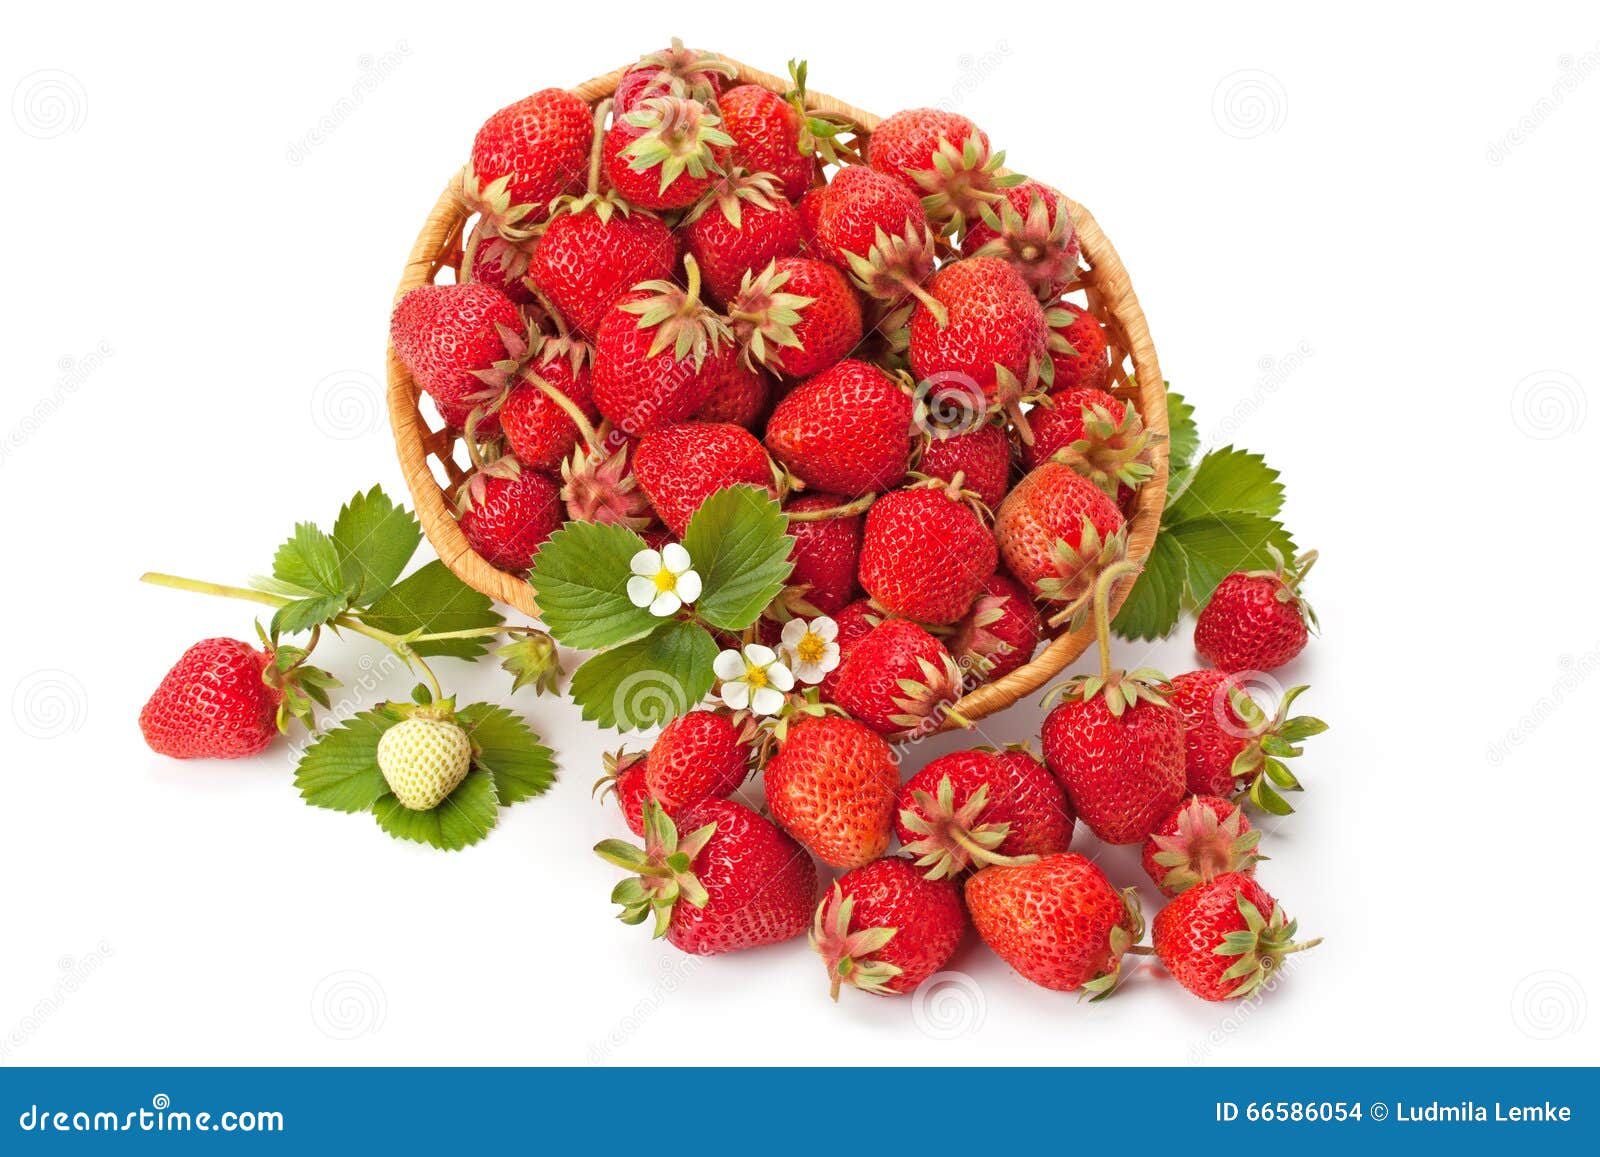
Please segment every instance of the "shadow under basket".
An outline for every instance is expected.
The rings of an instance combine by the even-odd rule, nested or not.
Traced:
[[[1086,208],[1068,200],[1082,253],[1081,288],[1089,309],[1105,326],[1112,371],[1109,391],[1137,408],[1146,428],[1158,436],[1152,452],[1153,475],[1137,492],[1129,519],[1128,558],[1142,563],[1153,547],[1164,505],[1168,470],[1164,384],[1147,324],[1127,274],[1114,248]],[[538,615],[534,591],[524,578],[495,568],[471,548],[455,519],[451,494],[466,474],[467,456],[458,434],[423,416],[421,394],[391,347],[387,356],[387,403],[401,467],[421,523],[438,557],[470,587],[533,618]],[[465,228],[472,215],[462,192],[464,168],[442,192],[415,240],[394,300],[412,289],[439,280],[446,269],[454,277],[461,261]],[[1005,709],[1056,677],[1094,643],[1092,624],[1051,637],[1028,664],[965,695],[956,706],[960,714],[974,721]],[[806,104],[812,109],[849,122],[865,137],[882,119],[820,92],[809,92]],[[591,105],[612,95],[625,69],[618,69],[571,90]],[[781,94],[791,87],[787,80],[732,61],[738,67],[740,83],[758,84]],[[1111,610],[1115,613],[1132,585],[1126,584],[1116,593]]]

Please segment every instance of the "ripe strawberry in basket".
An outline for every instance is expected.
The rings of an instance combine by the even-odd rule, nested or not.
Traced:
[[[667,226],[650,213],[632,208],[607,194],[561,202],[531,253],[528,274],[564,319],[581,332],[593,337],[613,303],[640,282],[670,277],[677,259],[677,242]]]
[[[1046,312],[1050,330],[1049,343],[1052,372],[1049,388],[1053,394],[1081,387],[1104,389],[1110,378],[1110,361],[1104,328],[1095,316],[1082,307],[1066,302],[1059,302]]]
[[[1002,571],[988,577],[968,613],[956,624],[947,644],[962,671],[977,674],[985,681],[997,680],[1029,662],[1042,637],[1043,627],[1038,611],[1027,591],[1013,578]]]
[[[457,506],[459,524],[471,547],[492,566],[518,574],[530,568],[536,550],[562,523],[562,510],[559,489],[552,479],[534,470],[523,468],[514,457],[506,456],[478,468],[462,486]]]
[[[760,426],[767,413],[772,393],[772,379],[764,370],[748,365],[741,356],[724,359],[723,370],[708,399],[693,416],[699,421],[731,423],[754,431]]]
[[[789,590],[794,593],[790,609],[798,613],[836,615],[857,595],[857,575],[862,535],[862,516],[839,497],[820,493],[806,493],[790,499],[784,509],[790,519],[789,532],[796,540],[790,556],[794,568],[788,580]]]
[[[527,349],[522,318],[515,304],[498,290],[485,284],[422,285],[408,292],[397,305],[391,318],[390,333],[395,353],[420,389],[431,395],[441,414],[455,428],[464,428],[471,412],[495,402],[504,387],[484,381],[484,375],[495,375],[497,366],[525,357]],[[504,371],[499,375],[508,384],[513,375]]]
[[[865,166],[849,164],[837,172],[830,183],[807,192],[800,206],[802,222],[808,231],[808,248],[848,274],[868,296],[891,305],[912,296],[932,302],[929,308],[941,309],[921,288],[934,268],[935,234],[916,195],[892,177]]]
[[[1028,413],[1034,437],[1033,443],[1022,448],[1023,461],[1030,470],[1051,458],[1068,463],[1123,506],[1136,489],[1154,472],[1148,460],[1152,436],[1144,427],[1136,409],[1104,391],[1093,387],[1079,387],[1051,394],[1047,404],[1036,407]]]
[[[769,174],[737,169],[711,187],[685,216],[681,226],[688,251],[699,262],[708,296],[719,304],[732,301],[747,273],[765,268],[772,260],[797,255],[801,244],[800,218],[794,206],[775,188]]]
[[[686,48],[680,39],[674,37],[669,48],[643,55],[638,62],[627,69],[619,81],[614,97],[615,106],[619,114],[632,110],[643,100],[653,96],[669,95],[692,98],[706,104],[714,103],[729,81],[737,78],[738,71],[735,65],[711,52]]]
[[[999,558],[994,536],[969,501],[971,494],[962,489],[963,476],[959,472],[951,482],[931,479],[882,496],[867,510],[858,576],[863,589],[890,614],[937,626],[952,623],[967,613],[986,579],[993,574]]]
[[[688,422],[655,430],[642,436],[634,457],[634,473],[657,514],[675,535],[682,537],[694,513],[711,494],[740,482],[771,488],[773,468],[760,442],[743,427],[725,423]]]
[[[1025,476],[1004,499],[995,514],[995,532],[1002,557],[1008,569],[1035,595],[1065,605],[1059,615],[1069,617],[1087,604],[1096,576],[1109,563],[1121,557],[1125,548],[1125,518],[1105,492],[1064,463],[1045,462]]]
[[[604,136],[602,150],[607,175],[619,195],[631,204],[647,209],[664,210],[692,206],[728,169],[732,140],[722,128],[715,112],[697,100],[666,95],[644,97],[634,108],[617,116]]]
[[[950,482],[959,473],[964,477],[964,485],[991,511],[1002,501],[1009,487],[1011,458],[1010,443],[1003,425],[995,422],[981,422],[968,428],[934,429],[926,435],[916,466],[917,472]]]
[[[796,387],[773,409],[764,438],[770,452],[807,486],[852,499],[896,485],[905,476],[910,455],[913,403],[905,384],[872,364],[848,358]]]
[[[826,262],[804,257],[785,257],[769,263],[757,273],[747,273],[729,308],[733,330],[748,359],[786,377],[810,377],[838,363],[860,343],[864,326],[859,298],[842,273]]]
[[[543,221],[551,200],[582,189],[594,131],[592,111],[583,100],[563,89],[544,89],[496,112],[479,130],[473,144],[465,191],[490,227],[509,239],[525,238]]]
[[[812,133],[817,121],[804,112],[804,86],[805,64],[790,65],[796,88],[782,96],[760,85],[740,85],[728,89],[717,102],[727,132],[734,139],[734,160],[750,170],[774,173],[787,197],[796,201],[811,187],[818,174],[818,143]]]
[[[1063,194],[1036,181],[1026,181],[1005,189],[1002,199],[978,205],[978,218],[970,221],[960,249],[964,256],[996,256],[1005,260],[1022,275],[1041,301],[1051,302],[1058,298],[1078,273],[1079,244]]]
[[[887,735],[932,731],[949,718],[965,726],[968,722],[954,710],[964,690],[962,673],[943,644],[921,627],[904,619],[885,619],[852,645],[835,674],[833,701],[874,730]]]
[[[588,428],[599,416],[592,397],[591,366],[594,348],[569,333],[558,315],[552,315],[552,323],[560,328],[555,336],[536,338],[534,352],[501,407],[498,417],[508,443],[522,466],[553,474],[559,472]],[[571,410],[585,421],[581,430]]]
[[[595,337],[594,398],[601,413],[625,434],[634,437],[689,418],[706,403],[725,374],[728,361],[737,356],[727,324],[701,303],[699,266],[691,256],[685,259],[687,287],[665,280],[645,282],[622,297],[605,316]]]
[[[1020,176],[1002,177],[997,173],[1004,161],[1004,153],[991,153],[989,138],[970,119],[952,112],[927,107],[900,111],[884,120],[872,134],[867,157],[872,168],[896,177],[921,198],[931,219],[948,224],[956,230],[976,219],[981,206],[1000,200],[1002,189],[1025,180]]]

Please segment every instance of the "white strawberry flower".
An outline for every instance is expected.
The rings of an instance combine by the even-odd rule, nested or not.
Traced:
[[[824,615],[808,621],[796,618],[785,624],[781,637],[781,649],[784,657],[796,676],[805,683],[818,684],[840,664],[840,650],[837,642],[838,626],[832,618]]]
[[[652,615],[663,617],[673,615],[684,605],[694,602],[702,592],[702,579],[692,568],[692,559],[683,546],[677,543],[667,543],[662,550],[647,549],[637,552],[630,561],[631,576],[626,585],[628,597],[635,606],[649,609]]]
[[[773,716],[784,706],[785,694],[794,687],[794,675],[772,648],[759,644],[748,644],[740,651],[728,649],[719,653],[713,663],[714,672],[722,682],[720,697],[724,704],[734,710],[748,709],[756,716]]]

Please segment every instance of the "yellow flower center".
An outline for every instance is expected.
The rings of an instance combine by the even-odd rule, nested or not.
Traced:
[[[661,568],[654,577],[654,584],[658,592],[669,592],[675,590],[677,576],[665,568]]]
[[[808,631],[804,634],[796,645],[796,653],[800,661],[806,663],[816,663],[821,661],[826,655],[827,642],[817,633]]]
[[[764,668],[747,663],[746,675],[745,680],[750,687],[754,689],[762,688],[768,685],[768,677]]]

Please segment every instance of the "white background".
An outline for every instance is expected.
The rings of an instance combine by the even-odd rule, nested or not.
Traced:
[[[1598,1059],[1591,838],[1600,809],[1593,723],[1600,701],[1590,464],[1597,450],[1595,141],[1600,137],[1600,24],[1591,5],[1530,5],[1425,17],[1398,5],[1344,4],[1318,18],[1278,4],[1215,10],[1012,4],[958,40],[953,19],[854,4],[663,23],[619,5],[540,7],[492,32],[483,11],[410,5],[147,12],[140,6],[27,5],[12,12],[0,51],[6,259],[0,477],[7,515],[0,667],[0,1055],[5,1063],[1322,1063],[1566,1063]],[[1093,209],[1134,274],[1169,379],[1196,403],[1207,439],[1263,449],[1285,474],[1291,527],[1324,555],[1310,587],[1326,632],[1287,675],[1314,684],[1302,705],[1334,724],[1301,761],[1301,812],[1269,829],[1262,880],[1323,944],[1257,1007],[1207,1006],[1147,965],[1115,1000],[1093,1007],[1026,985],[970,941],[937,1000],[826,999],[825,976],[804,943],[696,962],[611,919],[612,870],[587,851],[620,824],[588,798],[603,748],[616,745],[559,703],[522,693],[516,703],[562,752],[563,777],[549,796],[508,810],[486,844],[454,856],[391,841],[368,818],[307,809],[294,793],[286,748],[235,765],[164,762],[141,746],[134,718],[167,665],[197,637],[250,633],[250,608],[138,585],[145,568],[236,582],[262,570],[296,518],[327,520],[357,487],[401,489],[378,387],[391,293],[414,233],[486,115],[536,87],[577,83],[655,47],[675,33],[771,69],[808,55],[814,86],[876,111],[944,102],[977,119],[1020,169],[1057,184]],[[1039,712],[1030,704],[981,725],[996,742],[1036,736]],[[462,694],[501,697],[503,676],[444,662]],[[1194,664],[1187,628],[1149,657],[1174,673]],[[333,645],[324,659],[349,676],[361,650]],[[1138,878],[1131,854],[1103,857],[1120,883]]]

